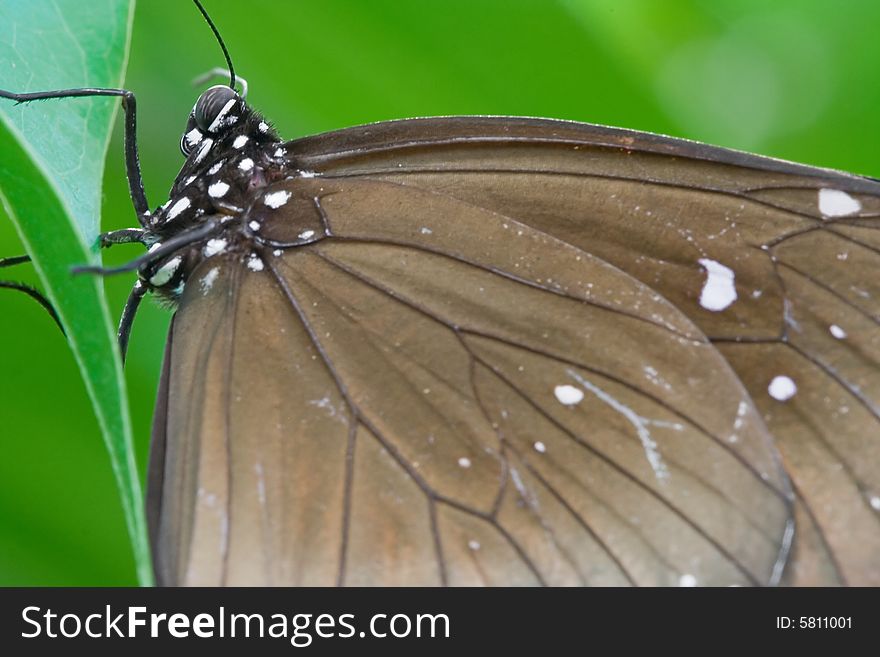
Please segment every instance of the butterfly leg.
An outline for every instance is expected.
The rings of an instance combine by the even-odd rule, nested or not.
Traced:
[[[25,103],[39,100],[74,97],[117,96],[122,98],[122,105],[125,113],[124,142],[126,169],[130,193],[140,226],[147,227],[150,216],[149,206],[146,198],[139,161],[136,133],[136,100],[133,92],[123,89],[101,88],[79,88],[74,89],[27,93],[15,93],[0,89],[0,98],[10,99],[18,103]]]
[[[21,283],[10,281],[4,281],[0,280],[0,288],[15,290],[26,294],[39,303],[48,313],[52,318],[63,334],[67,334],[54,307],[47,297],[34,287]],[[9,267],[32,261],[28,255],[5,258],[0,258],[0,268]]]
[[[104,248],[119,244],[136,243],[144,243],[145,230],[137,228],[131,228],[127,229],[123,229],[102,233],[99,237],[100,243],[100,247]]]
[[[117,337],[123,364],[125,363],[126,354],[133,322],[138,308],[148,288],[142,281],[138,280],[135,283],[124,307],[118,328]]]
[[[72,273],[91,273],[103,275],[110,275],[125,272],[139,270],[144,266],[156,263],[182,248],[210,237],[220,230],[229,220],[224,221],[212,218],[193,228],[186,230],[163,242],[154,246],[153,250],[121,266],[107,268],[99,266],[79,266],[72,268]],[[102,235],[102,240],[106,237],[111,240],[115,234],[126,231],[116,231]],[[120,238],[120,242],[141,241],[137,239]]]

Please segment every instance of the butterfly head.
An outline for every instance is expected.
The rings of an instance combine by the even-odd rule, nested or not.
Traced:
[[[237,126],[247,123],[248,115],[253,113],[242,98],[232,87],[217,85],[208,89],[200,95],[190,114],[185,131],[181,138],[180,147],[183,154],[188,157],[206,138],[215,140],[225,133],[234,131]]]

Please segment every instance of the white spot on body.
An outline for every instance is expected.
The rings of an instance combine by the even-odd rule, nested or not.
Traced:
[[[213,145],[213,140],[209,138],[202,142],[198,152],[195,159],[195,163],[200,163],[205,157],[210,150]]]
[[[303,232],[298,235],[298,238],[304,240],[310,239],[316,233],[312,230],[308,230]]]
[[[584,397],[583,391],[571,385],[557,385],[554,389],[554,393],[558,401],[562,404],[568,406],[576,405],[582,401]]]
[[[222,238],[215,238],[208,240],[204,248],[203,253],[205,257],[211,257],[221,253],[227,248],[227,241]]]
[[[713,312],[718,312],[727,308],[738,298],[734,283],[735,277],[733,270],[713,260],[706,258],[701,258],[698,262],[706,269],[707,275],[700,297],[700,305],[704,308]]]
[[[209,126],[208,128],[208,132],[213,133],[217,132],[221,127],[235,123],[239,118],[236,116],[230,116],[227,120],[226,115],[236,103],[236,99],[232,98],[226,103]]]
[[[183,197],[174,203],[168,211],[166,218],[167,220],[171,220],[175,218],[188,208],[189,208],[191,203],[189,197]]]
[[[187,145],[192,148],[196,145],[202,141],[203,137],[202,133],[197,129],[199,128],[195,128],[185,134],[185,140]]]
[[[683,574],[679,579],[679,587],[694,587],[697,585],[697,581],[696,577],[691,574]]]
[[[232,146],[237,149],[243,148],[248,141],[248,137],[244,135],[238,135],[233,142]]]
[[[244,158],[239,162],[238,167],[241,171],[245,172],[250,171],[254,166],[254,161],[250,158]]]
[[[286,204],[291,196],[291,192],[283,190],[274,192],[265,195],[263,201],[265,205],[271,208],[276,209]]]
[[[278,147],[274,152],[274,157],[279,158],[284,157],[286,154],[286,150],[282,148]]]
[[[849,216],[858,213],[861,209],[861,203],[856,199],[845,192],[833,189],[825,188],[819,190],[818,195],[818,204],[821,215],[826,218]]]
[[[262,121],[260,121],[258,125],[258,130],[262,133],[267,133],[269,129],[269,125]]]
[[[248,259],[247,266],[251,271],[258,272],[264,270],[264,264],[261,258],[256,254],[251,254]]]
[[[847,337],[847,334],[844,329],[837,325],[835,323],[829,327],[830,334],[837,339],[843,339]]]
[[[797,393],[797,387],[795,383],[790,377],[783,375],[777,375],[771,382],[768,387],[768,393],[775,399],[779,401],[786,401],[792,398]]]
[[[182,260],[180,256],[176,256],[170,260],[157,270],[150,279],[151,284],[158,287],[166,284],[170,281],[177,271],[180,265]]]
[[[222,181],[219,181],[212,184],[208,187],[208,191],[209,195],[213,198],[221,198],[227,193],[230,188],[228,184]]]
[[[465,457],[462,457],[458,459],[458,465],[461,467],[466,469],[471,467],[471,462],[469,458]]]
[[[212,287],[219,273],[219,269],[215,267],[210,270],[205,275],[200,282],[200,287],[203,295],[207,293]]]
[[[250,221],[248,225],[250,229],[254,232],[256,232],[260,230],[261,224],[257,221],[253,220],[255,221]]]
[[[535,450],[539,453],[543,453],[542,454],[546,452],[546,446],[543,442],[539,441],[536,441],[533,446]]]

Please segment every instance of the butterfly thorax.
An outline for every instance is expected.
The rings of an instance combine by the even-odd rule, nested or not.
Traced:
[[[229,87],[217,86],[203,92],[192,111],[181,140],[181,150],[187,158],[172,187],[168,200],[151,215],[144,241],[158,256],[140,270],[142,282],[163,300],[173,305],[179,298],[192,271],[205,259],[220,255],[239,257],[253,269],[262,269],[261,259],[265,254],[320,239],[325,233],[305,227],[290,226],[267,231],[267,223],[282,224],[297,213],[284,213],[285,206],[296,204],[289,184],[277,190],[272,187],[277,183],[311,175],[292,166],[280,138],[272,126]],[[172,240],[183,242],[169,254],[165,248]],[[291,233],[294,240],[285,239]]]

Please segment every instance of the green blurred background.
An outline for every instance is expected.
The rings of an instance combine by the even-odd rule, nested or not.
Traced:
[[[608,124],[670,134],[809,163],[880,176],[880,124],[875,118],[880,99],[880,41],[876,37],[880,6],[875,0],[607,0],[249,0],[203,0],[229,45],[236,66],[250,83],[249,99],[289,138],[366,122],[410,116],[477,113],[544,116]],[[0,585],[134,585],[134,566],[108,458],[75,363],[60,334],[36,304],[19,294],[3,293],[0,302]],[[220,52],[194,7],[184,0],[142,0],[138,3],[126,85],[138,95],[141,159],[151,205],[161,204],[181,162],[178,140],[198,91],[189,85],[193,76],[222,63]],[[169,314],[147,303],[136,322],[126,369],[140,463],[146,464],[150,421]],[[124,178],[119,126],[105,176],[103,227],[108,230],[134,224]],[[106,281],[111,307],[118,314],[132,280],[124,276]],[[23,252],[11,225],[0,223],[0,256]],[[121,262],[139,253],[135,247],[120,247],[106,257],[107,262]],[[16,279],[35,282],[33,274],[15,271]]]

